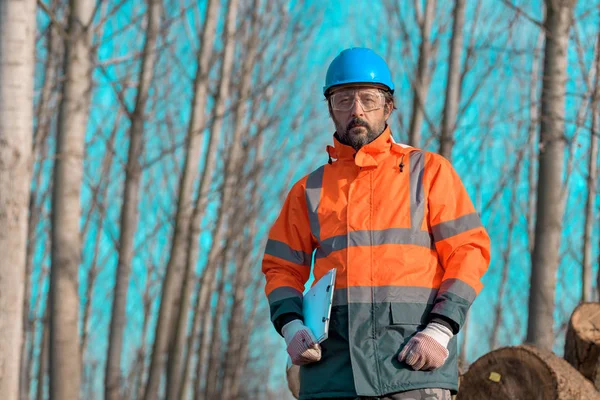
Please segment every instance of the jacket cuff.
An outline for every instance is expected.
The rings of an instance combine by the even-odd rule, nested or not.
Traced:
[[[282,330],[283,326],[292,321],[297,319],[301,320],[302,323],[304,323],[303,316],[299,314],[295,313],[285,313],[287,314],[283,314],[276,318],[273,322],[275,328],[278,333],[283,337]]]
[[[457,323],[451,319],[445,316],[437,314],[432,314],[429,322],[433,322],[438,323],[442,325],[451,330],[454,335],[455,335],[459,332],[459,327]]]

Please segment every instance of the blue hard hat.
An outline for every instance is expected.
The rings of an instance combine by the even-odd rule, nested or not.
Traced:
[[[386,86],[393,94],[394,86],[390,71],[384,59],[368,48],[349,48],[341,52],[330,64],[327,72],[325,84],[323,90],[324,96],[329,89],[335,86],[351,83],[357,83],[380,84]]]

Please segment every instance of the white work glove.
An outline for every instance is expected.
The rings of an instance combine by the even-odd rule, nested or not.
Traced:
[[[403,362],[411,366],[416,370],[432,370],[438,368],[444,364],[449,354],[447,348],[449,342],[453,335],[452,331],[444,325],[434,322],[430,322],[424,330],[412,337],[398,356],[398,361]]]
[[[321,359],[321,348],[314,335],[309,328],[304,325],[301,320],[296,319],[283,326],[282,331],[287,347],[287,351],[293,364],[298,365],[302,365],[318,361]]]

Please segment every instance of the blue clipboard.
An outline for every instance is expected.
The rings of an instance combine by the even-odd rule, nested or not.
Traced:
[[[336,268],[329,271],[311,287],[311,289],[304,295],[303,302],[303,308],[304,324],[308,327],[317,339],[319,344],[328,338],[328,331],[336,274]]]

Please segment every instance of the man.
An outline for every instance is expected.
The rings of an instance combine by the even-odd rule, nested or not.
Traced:
[[[385,61],[368,48],[351,48],[341,52],[328,67],[324,92],[335,127],[334,146],[328,146],[329,161],[293,186],[269,235],[262,266],[266,279],[266,292],[275,329],[284,337],[292,362],[300,366],[300,399],[326,398],[447,399],[458,390],[458,379],[456,335],[465,321],[467,311],[482,287],[480,280],[488,267],[490,258],[489,238],[458,176],[449,162],[441,156],[394,142],[386,122],[394,108],[394,83]],[[333,267],[337,272],[328,339],[318,345],[311,331],[303,324],[302,293],[309,276],[314,249],[314,277],[316,281]]]

